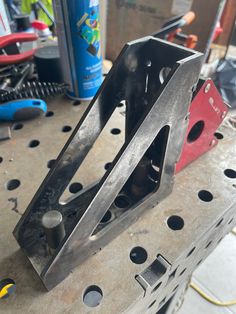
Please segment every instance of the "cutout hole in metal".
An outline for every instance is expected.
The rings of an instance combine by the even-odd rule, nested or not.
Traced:
[[[73,194],[75,194],[79,192],[79,191],[83,189],[83,185],[82,184],[78,182],[76,182],[72,183],[69,187],[69,192]]]
[[[188,258],[190,255],[192,255],[192,254],[196,248],[197,247],[193,247],[187,255]]]
[[[216,228],[220,226],[224,219],[223,218],[217,223]]]
[[[14,130],[18,130],[22,129],[24,125],[22,124],[24,123],[15,123],[12,125],[12,129]]]
[[[138,264],[142,264],[146,261],[148,256],[147,251],[143,248],[139,246],[138,246],[136,247],[135,247],[131,250],[130,255],[130,259],[133,263]]]
[[[56,160],[54,159],[52,159],[48,161],[47,166],[49,169],[52,168]]]
[[[151,293],[153,293],[158,290],[159,287],[161,286],[162,282],[159,282],[153,289]]]
[[[176,231],[183,229],[184,225],[184,221],[182,217],[175,215],[171,216],[167,219],[167,224],[170,229]]]
[[[100,287],[99,287],[95,285],[90,285],[85,291],[83,295],[83,300],[84,304],[88,306],[89,307],[97,307],[101,302],[103,297],[103,293]]]
[[[131,202],[129,198],[127,198],[129,197],[123,194],[119,194],[121,195],[118,195],[114,201],[114,205],[118,208],[124,209],[128,208],[131,204]]]
[[[184,268],[179,275],[179,277],[183,275],[185,273],[186,269],[187,268]]]
[[[111,165],[111,162],[109,162],[105,164],[104,169],[107,170],[108,170]]]
[[[33,148],[34,148],[40,145],[40,141],[35,139],[33,140],[31,140],[28,146],[28,147]]]
[[[154,300],[148,307],[149,310],[152,306],[153,308],[153,306],[156,302],[156,300]]]
[[[3,161],[3,157],[0,157],[0,163],[4,162]]]
[[[206,250],[212,243],[212,241],[208,242],[208,243],[205,248]]]
[[[54,112],[52,111],[47,111],[45,115],[47,117],[52,117],[54,114]]]
[[[118,128],[112,128],[110,132],[112,133],[110,134],[117,135],[121,133],[121,130]]]
[[[103,217],[100,223],[104,223],[103,224],[110,222],[108,221],[111,221],[112,217],[112,214],[110,210],[108,210]]]
[[[236,177],[236,171],[232,169],[225,169],[224,172],[225,176],[229,178],[235,179]]]
[[[6,189],[10,191],[13,190],[14,190],[19,187],[21,183],[20,180],[16,179],[11,179],[13,180],[9,180],[6,184]]]
[[[219,132],[215,132],[214,135],[218,140],[220,140],[224,138],[223,134]]]
[[[209,202],[213,200],[213,196],[212,193],[206,190],[203,190],[199,191],[198,195],[199,199],[205,202]]]
[[[201,135],[204,129],[204,126],[205,124],[203,120],[199,120],[201,121],[196,122],[192,127],[188,134],[187,138],[187,142],[190,143],[195,142]]]
[[[62,127],[62,132],[66,133],[71,131],[72,129],[72,127],[68,125],[66,125]]]

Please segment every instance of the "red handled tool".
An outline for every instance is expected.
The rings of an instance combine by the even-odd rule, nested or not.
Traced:
[[[9,46],[13,44],[25,42],[29,42],[34,41],[38,39],[38,35],[34,33],[14,33],[9,35],[1,36],[0,39],[0,50],[4,53],[0,55],[0,66],[3,65],[15,64],[23,62],[28,60],[32,58],[34,54],[35,50],[35,48],[32,49],[18,54],[6,54],[6,50],[5,49]]]

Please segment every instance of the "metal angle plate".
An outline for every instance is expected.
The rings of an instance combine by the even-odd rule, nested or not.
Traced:
[[[54,104],[50,106],[55,113],[51,121],[44,118],[25,124],[22,130],[14,131],[12,141],[1,144],[1,183],[0,194],[1,212],[0,227],[3,231],[0,241],[1,250],[0,265],[0,279],[9,277],[15,280],[17,287],[16,293],[9,298],[1,301],[1,310],[5,313],[40,313],[44,311],[52,313],[112,313],[156,313],[160,303],[166,298],[171,297],[173,290],[186,281],[199,262],[205,258],[212,251],[219,241],[235,224],[236,179],[232,177],[234,172],[225,169],[236,170],[236,145],[235,134],[229,134],[227,130],[223,129],[222,133],[224,137],[214,149],[194,162],[180,173],[176,177],[173,193],[156,207],[149,210],[134,224],[104,248],[73,271],[67,279],[50,292],[46,293],[40,281],[32,269],[31,265],[17,246],[11,234],[13,227],[47,171],[47,162],[59,152],[68,134],[60,131],[65,124],[65,111],[67,115],[66,123],[74,127],[84,108],[75,107],[65,101],[60,104]],[[112,150],[119,142],[119,136],[110,135],[111,127],[123,128],[122,107],[117,109],[113,124],[108,127],[106,135],[95,149],[104,150],[104,158],[109,163]],[[156,259],[159,254],[171,265],[162,277],[152,286],[147,279],[147,290],[145,294],[144,285],[145,271]],[[104,160],[95,161],[91,155],[87,162],[90,167],[81,172],[79,176],[74,178],[74,182],[88,182],[94,179],[104,171]],[[141,264],[133,263],[130,258],[131,250],[133,258],[138,255],[132,249],[141,246],[147,253],[147,259]],[[180,216],[185,223],[181,230],[173,230],[168,227],[167,221],[170,216]],[[6,190],[6,184],[13,178],[20,179],[21,183],[20,187],[14,190]],[[205,190],[213,194],[213,199],[207,202],[199,199],[198,192]],[[40,139],[40,144],[37,148],[31,149],[26,147],[31,139]],[[17,212],[13,210],[14,204],[7,200],[15,197],[18,201]],[[85,304],[90,299],[99,306],[90,307]],[[206,200],[207,193],[203,193],[201,197]]]

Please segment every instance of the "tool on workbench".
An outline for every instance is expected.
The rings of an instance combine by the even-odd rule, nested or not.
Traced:
[[[33,33],[15,33],[13,34],[6,35],[0,37],[0,51],[1,49],[2,53],[0,56],[0,66],[1,66],[20,63],[28,60],[32,59],[35,51],[35,48],[32,49],[28,51],[17,53],[19,54],[6,54],[6,48],[11,45],[19,43],[28,42],[34,41],[38,39],[38,38],[37,34]]]
[[[16,284],[15,281],[9,278],[4,279],[0,280],[0,299],[5,299],[9,297],[10,295],[14,293],[16,288]]]
[[[61,84],[56,83],[44,82],[33,81],[31,82],[27,82],[17,89],[13,89],[9,91],[6,90],[2,91],[0,89],[0,102],[5,102],[13,100],[31,98],[35,98],[44,99],[64,94],[67,89],[68,85],[63,83]]]
[[[100,42],[100,31],[99,0],[90,1],[84,0],[79,1],[75,0],[70,1],[56,0],[53,1],[54,9],[60,53],[64,78],[64,81],[69,84],[68,96],[72,98],[83,100],[90,100],[96,93],[102,82],[102,60]]]
[[[172,42],[175,39],[177,39],[183,43],[183,45],[189,48],[195,48],[196,44],[197,44],[198,38],[197,36],[192,34],[188,35],[182,33],[182,27],[190,24],[195,18],[195,13],[191,11],[190,11],[186,13],[187,14],[177,16],[170,19],[165,23],[159,31],[152,34],[152,36],[160,38],[165,39]]]
[[[9,102],[2,104],[0,104],[0,120],[11,121],[15,121],[26,120],[34,118],[47,112],[47,107],[46,103],[42,100],[38,99],[20,99],[22,100],[17,100]]]

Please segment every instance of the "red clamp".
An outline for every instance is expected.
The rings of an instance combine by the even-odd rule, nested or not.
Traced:
[[[38,35],[34,33],[14,33],[9,35],[1,36],[0,39],[0,49],[3,49],[12,44],[24,42],[29,42],[34,41],[38,39]],[[0,55],[0,65],[6,65],[20,63],[32,58],[34,54],[35,50],[35,48],[28,51],[21,53],[17,54],[5,55],[7,54]]]

